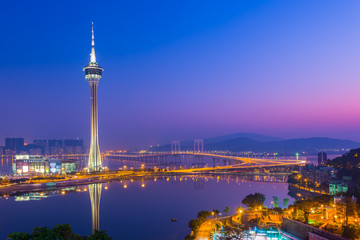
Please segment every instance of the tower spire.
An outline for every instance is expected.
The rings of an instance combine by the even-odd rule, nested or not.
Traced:
[[[92,23],[92,45],[90,57],[90,62],[92,63],[96,63],[95,48],[94,40],[94,36],[93,21]]]

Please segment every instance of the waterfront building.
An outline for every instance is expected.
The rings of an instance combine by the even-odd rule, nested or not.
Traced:
[[[36,145],[42,149],[42,155],[47,155],[45,154],[54,155],[66,155],[83,154],[84,152],[84,148],[83,141],[84,140],[76,138],[78,139],[67,139],[63,140],[59,139],[43,140],[34,140],[32,144]]]
[[[97,171],[102,171],[102,164],[99,145],[98,136],[98,115],[97,96],[97,92],[99,81],[102,76],[103,68],[100,67],[96,60],[95,52],[94,35],[94,31],[92,26],[92,44],[90,57],[90,61],[87,66],[83,69],[85,72],[85,77],[88,81],[90,87],[91,97],[91,139],[88,166],[87,170],[90,172]]]
[[[40,155],[16,155],[12,166],[14,175],[27,175],[50,174],[72,173],[76,171],[76,161],[66,160],[51,159]]]
[[[46,140],[35,140],[34,139],[33,144],[38,146],[42,148],[42,155],[45,155],[49,153],[48,141]]]
[[[306,164],[305,166],[301,167],[300,174],[301,174],[303,179],[308,179],[308,181],[319,184],[319,185],[324,184],[328,184],[335,175],[334,174],[334,169],[330,167],[322,166],[315,166],[312,164]]]
[[[330,195],[335,195],[339,193],[346,193],[348,190],[348,184],[341,180],[334,180],[329,183],[329,191]]]
[[[318,155],[318,166],[320,166],[324,164],[327,160],[327,153],[325,152],[319,152]]]
[[[53,139],[49,140],[48,139],[49,153],[51,155],[62,155],[64,153],[63,146],[63,140]]]
[[[9,149],[9,153],[18,153],[23,149],[24,145],[24,138],[5,138],[5,147],[8,151]]]
[[[68,139],[64,140],[64,148],[65,154],[81,154],[85,151],[82,150],[84,149],[83,140],[81,139]]]
[[[298,238],[282,230],[280,230],[276,228],[262,229],[256,227],[243,231],[241,234],[241,239],[248,240],[300,240],[300,238]],[[225,236],[225,234],[221,232],[219,233],[214,233],[214,238],[212,238],[216,240],[221,239]],[[233,239],[238,239],[239,236],[231,236],[235,238]]]

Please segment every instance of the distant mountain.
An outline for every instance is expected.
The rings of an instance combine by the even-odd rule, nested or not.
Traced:
[[[231,134],[218,137],[209,138],[205,138],[204,141],[204,147],[205,147],[209,144],[219,143],[224,141],[231,140],[239,138],[246,138],[251,140],[255,140],[260,142],[277,141],[284,140],[281,138],[275,137],[258,134],[250,133],[234,133],[236,134]],[[194,145],[194,141],[181,141],[181,150],[193,150]],[[171,149],[171,144],[167,144],[165,145],[155,146],[150,148],[151,151],[170,151]]]
[[[319,137],[315,138],[302,138],[286,140],[278,141],[262,142],[246,138],[238,138],[216,143],[210,144],[205,145],[205,149],[210,150],[227,150],[235,152],[249,151],[256,152],[263,152],[285,154],[293,154],[297,152],[316,153],[320,150],[324,150],[328,152],[334,152],[341,149],[351,149],[360,147],[360,143],[354,141],[348,140],[343,140],[327,138],[322,138]]]
[[[360,148],[360,143],[350,140],[342,140],[323,137],[301,138],[286,140],[274,137],[248,133],[238,133],[236,134],[227,135],[219,137],[204,139],[204,149],[207,151],[211,151],[215,150],[224,151],[240,152],[249,151],[256,153],[265,152],[269,153],[290,154],[305,152],[308,154],[314,154],[321,150],[325,150],[329,153],[333,152],[337,152],[343,148],[345,150],[339,152],[344,152],[349,149]],[[150,151],[171,151],[171,145],[169,144],[151,148]],[[193,150],[193,142],[181,142],[181,150]]]
[[[211,143],[215,143],[233,139],[242,138],[247,138],[251,140],[254,140],[262,142],[276,141],[280,141],[284,139],[276,137],[275,137],[258,134],[250,133],[238,133],[234,134],[231,134],[213,138],[210,138],[204,139],[204,143],[206,144]]]

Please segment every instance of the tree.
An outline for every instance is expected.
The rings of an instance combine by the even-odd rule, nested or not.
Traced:
[[[231,209],[229,208],[231,207],[226,206],[226,209],[225,207],[224,212],[226,213],[226,217],[227,216]]]
[[[89,240],[112,240],[105,231],[101,231],[95,230],[93,234],[88,237]]]
[[[284,213],[283,212],[283,209],[280,207],[274,207],[272,210],[277,213],[280,214]]]
[[[250,194],[245,197],[242,201],[242,205],[243,204],[249,207],[249,208],[253,208],[262,206],[264,204],[265,200],[266,199],[264,194],[258,193],[254,193],[256,194]]]
[[[236,209],[237,213],[242,213],[243,212],[243,208],[241,207],[237,207]]]
[[[343,231],[343,237],[350,239],[358,239],[359,235],[359,231],[353,224],[349,224],[351,225],[344,226]]]
[[[221,212],[217,209],[213,209],[214,218],[218,217],[216,216]]]
[[[205,219],[210,216],[212,215],[212,213],[208,211],[200,211],[197,216],[199,220],[200,219]]]
[[[193,219],[189,221],[188,226],[194,231],[196,231],[200,226],[202,222],[203,221],[201,221],[197,219]]]
[[[300,210],[304,213],[303,215],[305,224],[306,223],[308,223],[308,217],[310,213],[312,207],[314,207],[314,202],[310,200],[306,199],[307,200],[299,200],[294,203],[294,207],[296,210]]]
[[[339,204],[340,207],[342,207],[345,214],[345,224],[347,227],[348,223],[348,218],[354,216],[355,216],[356,212],[358,211],[358,207],[356,203],[353,198],[347,195],[345,195],[342,200]]]
[[[8,238],[14,240],[79,240],[83,239],[98,240],[112,240],[104,231],[95,231],[95,233],[91,235],[87,238],[82,237],[79,235],[72,232],[72,227],[68,224],[64,224],[62,225],[57,225],[53,228],[41,227],[35,227],[31,234],[27,233],[20,233],[16,232],[8,235]]]
[[[31,235],[27,233],[23,233],[15,232],[10,234],[9,233],[8,238],[15,240],[29,240],[31,239]]]

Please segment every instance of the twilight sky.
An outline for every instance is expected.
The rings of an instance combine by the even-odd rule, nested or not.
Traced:
[[[89,61],[91,38],[91,21],[94,21],[96,53],[98,62],[105,70],[99,86],[99,127],[101,148],[126,148],[148,144],[169,142],[173,139],[189,139],[222,135],[238,132],[251,132],[287,138],[299,137],[322,136],[354,139],[360,141],[360,1],[304,0],[284,0],[262,1],[255,0],[215,1],[204,0],[160,1],[23,1],[3,1],[0,10],[1,33],[0,38],[0,145],[5,137],[25,137],[29,143],[32,139],[81,137],[88,143],[90,132],[90,91],[82,69]]]

